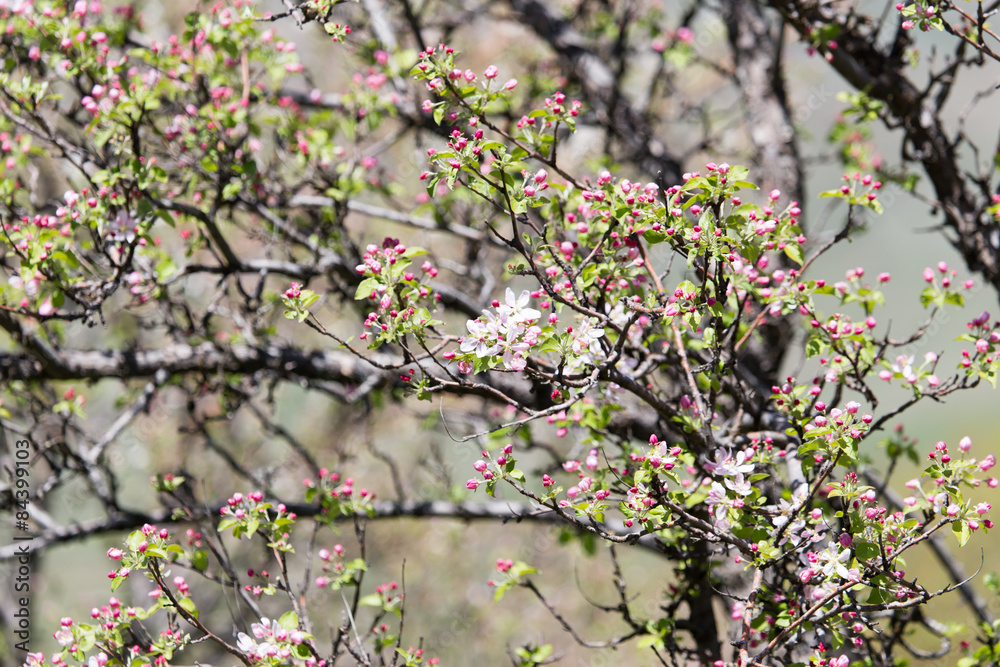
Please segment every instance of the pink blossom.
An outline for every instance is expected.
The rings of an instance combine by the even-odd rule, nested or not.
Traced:
[[[42,317],[49,316],[55,313],[55,309],[52,303],[51,297],[47,297],[39,306],[38,311],[39,315],[44,316]]]
[[[495,78],[498,74],[498,68],[494,65],[489,65],[485,70],[484,75],[486,79],[491,79]]]
[[[505,90],[512,90],[516,87],[518,82],[516,78],[510,78],[504,85]]]

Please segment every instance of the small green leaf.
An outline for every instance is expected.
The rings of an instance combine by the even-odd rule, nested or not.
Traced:
[[[178,605],[192,616],[197,619],[199,616],[199,612],[194,602],[191,598],[182,598],[178,601]]]

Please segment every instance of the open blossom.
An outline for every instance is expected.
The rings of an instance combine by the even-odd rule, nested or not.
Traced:
[[[712,482],[712,484],[705,502],[711,508],[716,520],[717,527],[721,530],[725,530],[729,528],[728,511],[732,505],[732,501],[727,496],[725,488],[719,482]]]
[[[741,451],[737,452],[734,460],[731,450],[720,448],[715,450],[715,462],[706,462],[705,467],[708,472],[725,477],[751,473],[754,469],[754,464],[748,460],[752,457],[748,456],[746,451]]]
[[[578,328],[574,331],[574,339],[572,345],[572,349],[575,354],[582,354],[588,351],[593,354],[600,354],[601,350],[599,341],[598,339],[604,336],[605,330],[593,327],[593,318],[588,318],[583,320]]]
[[[851,550],[846,548],[841,550],[838,549],[837,545],[831,544],[827,549],[819,554],[819,561],[823,563],[821,571],[825,577],[830,578],[838,577],[845,580],[852,580],[852,574],[845,564],[851,559]]]
[[[524,355],[530,347],[528,343],[518,340],[524,330],[521,325],[508,329],[506,337],[498,344],[502,351],[502,360],[505,367],[509,370],[521,371],[525,369],[527,362]]]
[[[536,326],[524,326],[542,317],[538,310],[529,307],[530,293],[526,289],[518,297],[508,287],[505,297],[505,302],[501,304],[496,302],[496,314],[485,309],[481,318],[467,321],[468,336],[463,339],[460,346],[461,352],[468,354],[474,352],[480,358],[488,356],[502,355],[504,366],[509,370],[523,371],[527,363],[527,352],[536,342],[541,329]]]
[[[643,484],[638,484],[630,489],[627,495],[627,504],[632,507],[637,507],[642,504],[642,500],[648,496],[648,491]]]
[[[138,222],[134,219],[124,210],[119,210],[114,219],[109,222],[108,227],[108,235],[112,241],[119,243],[125,242],[132,243],[135,238]]]
[[[500,346],[496,341],[498,334],[495,317],[490,313],[484,311],[487,317],[487,321],[478,320],[469,320],[466,325],[470,335],[464,338],[460,346],[460,350],[465,353],[475,352],[480,358],[497,354],[500,350]]]
[[[773,525],[777,528],[781,528],[789,521],[789,517],[798,509],[808,496],[808,485],[800,485],[793,492],[790,501],[783,498],[778,499],[778,510],[780,514],[772,518]],[[781,540],[782,544],[788,541],[792,535],[797,540],[808,535],[815,538],[815,532],[807,528],[806,520],[800,512],[796,519],[784,533]]]
[[[741,496],[748,496],[752,491],[752,486],[750,482],[744,478],[743,473],[737,473],[733,479],[727,478],[724,480],[726,487]]]
[[[896,359],[896,363],[891,365],[892,371],[902,375],[906,381],[912,384],[916,382],[918,378],[917,377],[912,366],[914,362],[914,357],[912,356],[901,355]]]
[[[498,307],[498,313],[505,312],[511,322],[518,324],[539,319],[542,315],[538,310],[527,307],[530,300],[530,292],[524,289],[519,296],[515,297],[513,290],[507,287],[505,297],[505,303]]]

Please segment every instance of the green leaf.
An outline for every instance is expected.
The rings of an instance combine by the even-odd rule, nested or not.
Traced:
[[[206,570],[208,566],[208,552],[204,549],[199,549],[193,554],[191,559],[192,565],[195,569],[202,572]]]
[[[793,261],[800,265],[802,265],[804,261],[803,251],[800,245],[796,242],[790,242],[785,244],[784,250],[785,254]]]
[[[288,611],[279,618],[278,622],[281,627],[287,630],[297,629],[299,625],[299,621],[297,615],[294,611]]]
[[[217,530],[219,532],[229,529],[238,524],[239,520],[232,516],[229,516],[220,520]]]
[[[889,601],[890,597],[887,591],[881,588],[873,588],[865,604],[883,604]]]
[[[958,539],[960,547],[965,545],[971,537],[971,531],[969,527],[968,521],[956,521],[952,525],[952,529]]]
[[[870,541],[860,540],[855,547],[855,552],[858,559],[862,561],[867,561],[877,557],[880,552],[878,546]]]
[[[820,336],[814,336],[809,338],[806,344],[806,352],[808,359],[822,354],[826,346],[826,344]]]
[[[659,244],[666,240],[667,236],[663,231],[653,230],[651,229],[644,232],[643,237],[646,242],[652,245]]]
[[[181,598],[178,602],[179,606],[186,611],[196,619],[199,617],[199,612],[194,602],[191,598]]]
[[[379,286],[382,285],[382,281],[375,277],[368,277],[361,281],[361,282],[356,289],[355,300],[364,300],[368,299],[373,291],[376,291]]]
[[[655,648],[659,650],[664,648],[665,644],[663,638],[655,635],[645,635],[636,642],[637,649]]]

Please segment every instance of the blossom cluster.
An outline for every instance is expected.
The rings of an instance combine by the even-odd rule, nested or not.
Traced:
[[[494,301],[495,312],[484,309],[482,318],[467,321],[468,334],[462,339],[459,348],[464,357],[458,362],[461,372],[472,372],[474,366],[469,360],[473,355],[477,359],[498,356],[507,370],[522,371],[526,368],[529,349],[538,344],[542,329],[536,323],[541,317],[541,312],[530,306],[531,293],[525,289],[516,297],[512,289],[507,288],[504,302]]]
[[[252,637],[240,631],[237,636],[237,648],[253,660],[255,664],[268,665],[300,665],[306,667],[325,667],[326,661],[318,658],[310,651],[308,641],[312,636],[299,629],[297,615],[293,612],[289,612],[276,621],[263,616],[258,623],[251,623]]]

